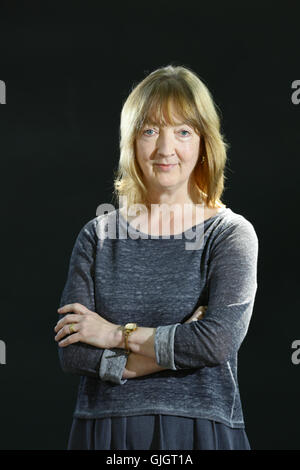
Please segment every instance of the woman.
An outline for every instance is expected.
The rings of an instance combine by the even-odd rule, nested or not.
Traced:
[[[72,252],[67,280],[61,297],[58,322],[55,328],[62,370],[81,375],[76,406],[67,449],[159,450],[222,449],[251,449],[246,433],[237,378],[237,353],[248,329],[257,288],[258,239],[251,222],[222,203],[221,198],[224,186],[227,145],[220,132],[220,121],[212,98],[207,88],[197,75],[186,67],[166,66],[151,73],[132,90],[123,107],[121,115],[121,151],[118,173],[115,179],[115,194],[127,201],[120,208],[98,216],[87,222],[78,235]]]

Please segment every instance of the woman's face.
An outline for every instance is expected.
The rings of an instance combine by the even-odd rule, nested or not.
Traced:
[[[136,156],[144,176],[146,186],[148,190],[159,191],[177,189],[183,186],[188,187],[188,181],[198,160],[200,145],[200,138],[193,128],[183,123],[180,117],[173,113],[174,108],[172,107],[172,116],[176,125],[172,126],[159,127],[156,125],[145,125],[136,139],[135,148],[136,152]]]

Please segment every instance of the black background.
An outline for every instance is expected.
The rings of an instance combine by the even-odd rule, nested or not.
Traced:
[[[156,68],[170,64],[189,66],[206,83],[222,113],[222,130],[229,143],[226,190],[223,199],[226,205],[252,222],[259,239],[258,289],[250,328],[239,352],[239,383],[248,438],[253,449],[300,449],[298,436],[300,367],[291,362],[291,342],[300,338],[298,273],[299,261],[298,243],[299,223],[297,184],[299,180],[299,130],[300,106],[292,103],[292,82],[300,78],[299,48],[300,8],[298,2],[203,2],[199,1],[119,2],[82,1],[40,2],[0,1],[0,79],[6,82],[6,105],[0,106],[1,201],[1,314],[0,337],[6,344],[6,364],[0,366],[0,449],[65,449],[77,392],[78,377],[65,374],[60,369],[53,329],[57,319],[56,310],[66,278],[70,254],[77,235],[82,226],[95,215],[99,204],[112,202],[113,174],[117,167],[119,155],[119,124],[122,105],[134,85]]]

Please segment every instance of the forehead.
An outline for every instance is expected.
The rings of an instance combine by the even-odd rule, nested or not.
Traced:
[[[184,114],[178,105],[177,106],[171,101],[169,102],[163,102],[158,105],[153,104],[149,109],[145,116],[144,123],[157,125],[164,126],[172,125],[173,126],[177,126],[183,124],[188,124],[189,120]]]

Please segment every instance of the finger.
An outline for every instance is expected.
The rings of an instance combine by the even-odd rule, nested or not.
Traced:
[[[70,304],[67,304],[57,310],[57,311],[59,314],[63,314],[68,312],[70,311],[74,312],[78,314],[83,314],[89,312],[89,309],[88,309],[83,305],[79,303],[74,303]]]
[[[63,347],[67,346],[74,343],[81,341],[81,337],[80,333],[75,333],[70,335],[66,338],[58,343],[58,346]]]
[[[202,306],[198,308],[195,313],[197,316],[202,315],[204,315],[207,307],[203,306]]]
[[[64,327],[60,329],[55,337],[55,341],[59,341],[63,339],[65,337],[69,335],[71,335],[79,331],[80,329],[80,328],[79,324],[74,323],[74,324],[68,324],[64,326]],[[70,326],[72,325],[72,331],[70,331]]]
[[[192,321],[197,321],[201,319],[203,317],[204,313],[205,312],[196,312],[198,313],[194,314],[191,320]]]
[[[197,310],[197,311],[204,312],[205,312],[205,311],[207,307],[205,306],[200,306]]]
[[[185,323],[189,323],[194,321],[198,321],[198,317],[194,315],[195,316],[190,317]]]
[[[70,329],[70,325],[65,325],[64,327],[59,330],[54,339],[56,340],[54,341],[59,341],[63,339],[65,337],[71,334]],[[75,328],[74,329],[75,331]]]
[[[80,321],[82,318],[82,316],[78,314],[69,314],[67,315],[58,321],[54,329],[55,332],[57,332],[66,324],[76,322],[80,322]]]
[[[202,314],[200,314],[198,315],[193,318],[192,317],[192,321],[198,321],[200,318],[201,320]]]

